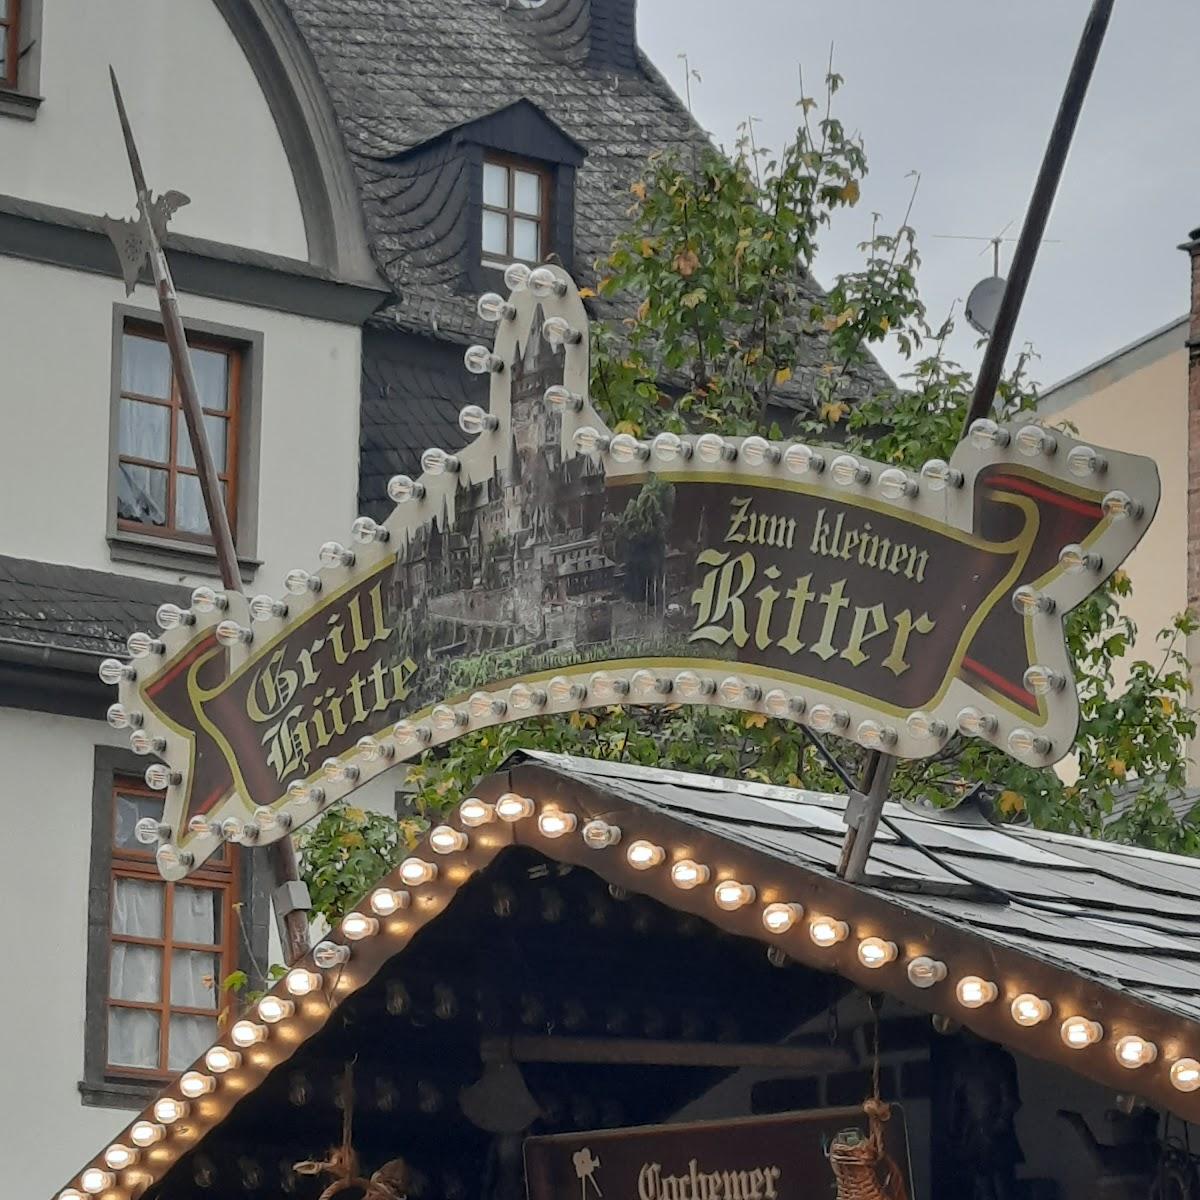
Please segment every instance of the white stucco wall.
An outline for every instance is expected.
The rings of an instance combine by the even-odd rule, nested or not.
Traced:
[[[127,302],[118,280],[12,259],[0,259],[0,293],[20,297],[0,323],[0,359],[5,365],[0,402],[9,419],[0,442],[0,473],[8,502],[0,506],[0,554],[193,583],[206,582],[200,577],[112,562],[106,537],[108,479],[112,468],[109,447],[110,384],[114,304]],[[295,565],[315,569],[320,543],[331,538],[346,540],[356,513],[359,417],[360,329],[202,298],[185,297],[180,301],[187,316],[263,333],[263,382],[257,547],[264,564],[249,588],[281,594],[283,574]],[[141,285],[127,303],[154,310],[153,289]]]
[[[176,189],[192,198],[171,222],[176,231],[306,260],[307,244],[292,174],[267,103],[235,37],[211,0],[46,0],[42,25],[40,94],[45,98],[34,121],[0,120],[0,191],[25,199],[94,214],[131,215],[135,209],[132,183],[109,81],[108,64],[116,69],[150,188],[158,192]]]

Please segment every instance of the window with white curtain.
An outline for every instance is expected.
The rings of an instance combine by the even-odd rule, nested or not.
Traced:
[[[112,841],[105,1071],[109,1076],[162,1078],[186,1069],[216,1038],[218,1014],[224,1000],[220,982],[234,969],[231,929],[236,898],[233,850],[229,847],[182,883],[167,883],[159,877],[152,855],[134,837],[138,820],[149,815],[161,820],[162,794],[148,791],[140,781],[116,777],[113,788]]]

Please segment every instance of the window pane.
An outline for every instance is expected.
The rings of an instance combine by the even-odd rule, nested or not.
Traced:
[[[136,841],[135,830],[137,821],[145,817],[153,817],[161,821],[163,810],[163,801],[155,797],[138,795],[129,795],[118,793],[115,798],[114,844],[117,848],[133,850],[143,853],[149,853],[148,848]]]
[[[118,1008],[109,1008],[107,1061],[110,1065],[155,1069],[159,1068],[159,1035],[160,1027],[158,1014],[150,1011]]]
[[[209,536],[210,530],[198,476],[181,474],[176,477],[176,527],[182,531]],[[228,504],[227,485],[222,481],[222,490],[226,505]]]
[[[215,1019],[188,1015],[171,1015],[169,1026],[168,1070],[181,1072],[197,1059],[216,1040],[217,1030]]]
[[[508,208],[508,171],[506,167],[493,163],[485,162],[483,180],[483,204],[503,208]]]
[[[534,262],[538,261],[540,257],[539,248],[539,236],[540,228],[538,222],[521,219],[513,219],[513,258]]]
[[[203,418],[211,452],[219,472],[224,472],[226,468],[227,442],[229,422],[227,418],[205,414]],[[185,418],[180,410],[178,417],[177,446],[177,462],[183,466],[194,467],[195,463]]]
[[[221,940],[221,894],[213,889],[176,885],[173,900],[173,941],[205,945],[218,945]]]
[[[112,917],[112,933],[139,937],[161,939],[163,935],[163,883],[118,877],[114,881]]]
[[[514,175],[515,188],[514,209],[519,212],[535,215],[541,215],[541,177],[537,174],[525,171],[515,170]]]
[[[118,463],[118,515],[123,519],[162,527],[167,521],[168,471],[123,463]]]
[[[123,337],[121,366],[122,380],[122,390],[165,399],[169,397],[171,376],[169,351],[164,341],[125,333]]]
[[[156,948],[114,942],[111,948],[109,994],[112,999],[157,1003],[162,1003],[162,951]]]
[[[171,409],[166,406],[141,402],[122,398],[120,402],[119,419],[119,452],[140,458],[166,463],[170,461],[170,429]]]
[[[197,385],[198,392],[202,407],[225,411],[228,406],[228,356],[218,351],[192,348],[190,354]]]
[[[484,253],[504,256],[508,254],[506,239],[507,218],[502,214],[484,210],[482,220],[482,248]]]
[[[217,955],[192,951],[175,951],[172,956],[170,992],[170,1003],[174,1006],[216,1010],[217,998],[219,962]]]

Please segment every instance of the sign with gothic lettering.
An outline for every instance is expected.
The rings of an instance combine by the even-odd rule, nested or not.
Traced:
[[[836,1179],[843,1176],[865,1195],[912,1194],[903,1117],[897,1108],[883,1125],[881,1153],[872,1142],[869,1120],[861,1108],[842,1108],[716,1121],[626,1128],[529,1138],[523,1143],[528,1200],[803,1200],[833,1193]],[[902,1192],[886,1185],[893,1175],[904,1184]],[[877,1194],[864,1189],[870,1177],[880,1186]]]
[[[462,425],[474,438],[458,454],[429,450],[421,478],[392,480],[396,508],[383,524],[360,518],[352,544],[326,543],[318,572],[292,571],[283,600],[199,591],[189,612],[164,612],[161,636],[135,635],[114,721],[138,726],[138,743],[164,759],[147,776],[167,789],[167,840],[158,857],[165,874],[182,875],[229,837],[269,841],[393,764],[469,731],[524,717],[615,704],[699,703],[762,712],[908,758],[936,754],[953,735],[979,736],[1032,765],[1049,765],[1068,751],[1076,732],[1077,707],[1062,620],[1127,557],[1152,518],[1160,495],[1156,467],[1148,459],[1089,446],[1033,423],[979,423],[947,462],[930,462],[919,474],[801,443],[662,434],[649,442],[607,430],[587,398],[587,318],[572,282],[559,268],[542,267],[524,288],[490,306],[499,320],[495,351],[472,347],[468,364],[491,375],[490,411],[466,409]]]

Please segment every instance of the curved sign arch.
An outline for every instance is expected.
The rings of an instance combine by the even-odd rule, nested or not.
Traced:
[[[105,665],[121,682],[112,722],[134,727],[138,748],[160,755],[146,776],[167,792],[159,869],[177,879],[210,856],[226,837],[265,843],[283,835],[389,767],[467,732],[526,717],[615,704],[699,703],[767,713],[907,758],[934,754],[954,732],[980,736],[1031,765],[1049,765],[1068,751],[1077,731],[1078,709],[1062,620],[1128,556],[1154,515],[1159,496],[1157,469],[1150,459],[1096,448],[1036,425],[977,424],[947,463],[931,461],[920,474],[796,442],[665,434],[649,442],[607,430],[588,397],[588,318],[572,279],[557,266],[516,273],[517,291],[484,304],[498,321],[494,349],[468,349],[467,366],[490,375],[489,411],[463,410],[470,442],[456,454],[427,450],[420,479],[394,478],[395,509],[383,525],[360,518],[351,547],[326,543],[317,572],[293,571],[283,600],[198,590],[187,612],[165,606],[162,634],[131,637],[132,663]]]

